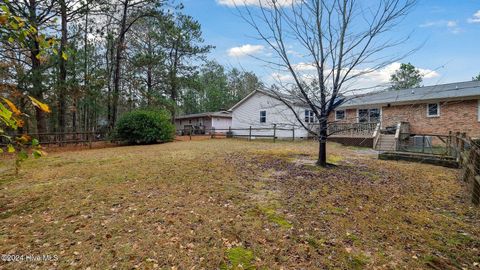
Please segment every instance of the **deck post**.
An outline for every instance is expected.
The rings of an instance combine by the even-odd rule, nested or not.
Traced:
[[[422,138],[422,153],[425,153],[425,135],[423,135]]]
[[[449,131],[449,133],[447,141],[447,154],[448,156],[452,156],[452,131]]]
[[[189,132],[189,138],[191,142],[192,139],[192,129],[190,129]]]
[[[460,149],[460,142],[459,135],[460,137],[460,132],[456,132],[455,135],[455,153],[457,160],[458,163],[460,160],[460,153],[459,155]]]
[[[215,139],[215,129],[213,126],[210,130],[212,140],[214,137]]]
[[[249,141],[251,141],[252,129],[251,125],[250,127],[249,125]]]
[[[274,124],[273,127],[273,141],[275,144],[276,140],[276,124]]]

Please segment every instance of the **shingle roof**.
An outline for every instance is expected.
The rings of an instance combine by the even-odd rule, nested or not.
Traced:
[[[193,114],[178,116],[174,118],[177,119],[184,119],[190,118],[209,117],[221,117],[230,118],[232,117],[231,112],[225,111],[221,111],[217,112],[209,112]]]
[[[340,106],[340,108],[345,108],[369,105],[392,104],[404,104],[413,103],[421,101],[436,100],[461,99],[466,98],[475,98],[480,97],[480,81],[471,81],[467,82],[462,82],[439,85],[416,88],[401,90],[391,90],[365,94],[352,97],[347,97],[347,101]]]

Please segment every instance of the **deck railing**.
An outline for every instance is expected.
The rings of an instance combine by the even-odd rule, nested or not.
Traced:
[[[329,125],[328,132],[329,136],[344,137],[373,137],[376,128],[378,123],[334,123]]]

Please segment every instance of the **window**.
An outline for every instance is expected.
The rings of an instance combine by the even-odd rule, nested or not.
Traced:
[[[427,107],[427,116],[430,117],[436,117],[440,116],[440,104],[438,103],[434,103],[432,104],[428,104]]]
[[[367,109],[359,109],[358,112],[358,122],[361,123],[365,123],[369,122],[369,118],[368,120],[369,114],[369,110]]]
[[[371,109],[358,109],[358,122],[361,123],[377,123],[381,121],[381,110],[378,108],[375,108]]]
[[[266,123],[266,111],[260,111],[260,123]]]
[[[380,122],[380,109],[370,109],[369,112],[369,121],[372,123],[376,123]]]
[[[478,100],[478,120],[480,123],[480,100]]]
[[[339,111],[335,111],[335,120],[345,120],[345,110],[337,110]]]
[[[313,123],[315,122],[315,118],[314,113],[312,110],[305,110],[305,122],[308,123]]]

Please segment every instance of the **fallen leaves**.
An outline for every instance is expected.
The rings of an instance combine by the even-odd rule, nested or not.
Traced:
[[[46,252],[59,255],[60,259],[53,268],[64,268],[171,269],[227,269],[253,267],[258,269],[393,268],[419,269],[432,265],[438,268],[449,267],[455,263],[460,268],[478,267],[479,210],[469,205],[455,176],[457,171],[426,165],[379,161],[354,150],[331,144],[329,154],[336,159],[337,168],[320,169],[304,161],[313,160],[316,151],[314,142],[285,143],[251,142],[236,140],[211,140],[136,147],[109,148],[87,151],[77,151],[75,155],[54,153],[39,161],[26,161],[24,172],[18,180],[0,183],[1,254],[13,250],[20,252]]]

